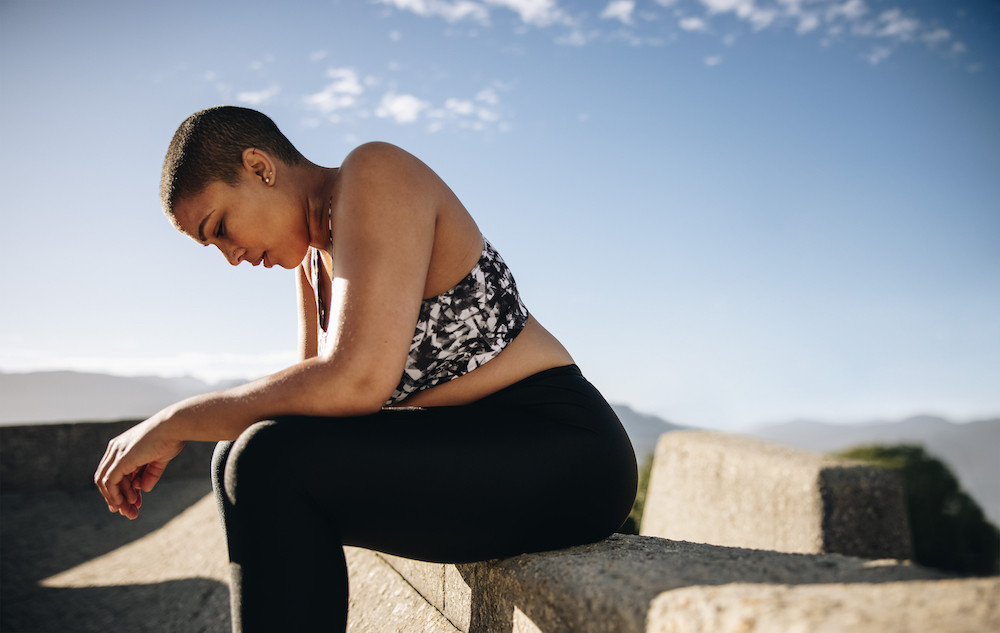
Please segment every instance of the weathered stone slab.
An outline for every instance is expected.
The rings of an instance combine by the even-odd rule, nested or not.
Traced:
[[[747,584],[687,588],[663,593],[654,600],[649,613],[647,633],[752,633],[756,632],[861,633],[902,632],[923,633],[981,633],[1000,630],[1000,610],[996,607],[1000,584],[996,579],[976,579],[827,585],[783,586]]]
[[[646,497],[641,534],[718,545],[801,553],[838,553],[869,558],[910,558],[911,549],[903,486],[898,473],[864,463],[809,453],[740,436],[706,431],[678,431],[663,435],[658,444]]]
[[[449,621],[464,633],[656,633],[677,632],[851,631],[855,633],[881,633],[886,630],[915,632],[1000,630],[1000,578],[949,580],[934,571],[893,560],[875,561],[833,554],[806,555],[688,543],[648,537],[616,535],[600,543],[482,563],[452,566],[408,561],[405,570],[424,564],[431,569],[450,568],[462,578],[462,588],[445,586],[444,599]],[[455,614],[467,613],[461,624]],[[421,576],[438,577],[436,570]]]
[[[347,633],[458,633],[459,629],[454,626],[383,559],[366,550],[347,547],[345,551],[349,569],[351,589]]]

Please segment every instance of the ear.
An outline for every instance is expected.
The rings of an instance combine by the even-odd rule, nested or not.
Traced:
[[[268,153],[258,148],[248,148],[244,150],[242,155],[245,175],[249,177],[254,181],[259,182],[269,187],[274,185],[277,163]]]

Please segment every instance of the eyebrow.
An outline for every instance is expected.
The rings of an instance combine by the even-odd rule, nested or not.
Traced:
[[[204,234],[204,228],[207,221],[214,213],[214,208],[209,214],[205,216],[199,225],[198,230],[198,236],[199,240],[203,243],[207,242],[207,239]]]

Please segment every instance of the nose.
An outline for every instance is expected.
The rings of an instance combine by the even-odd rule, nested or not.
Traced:
[[[221,245],[217,245],[217,246],[229,264],[233,266],[237,266],[241,263],[242,257],[246,251],[238,247],[234,246],[228,251]]]

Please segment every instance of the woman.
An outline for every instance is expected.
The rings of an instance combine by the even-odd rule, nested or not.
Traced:
[[[248,108],[222,107],[195,113],[180,126],[168,150],[161,183],[161,202],[176,228],[202,244],[216,246],[233,266],[243,261],[296,270],[299,302],[301,363],[241,387],[191,398],[165,409],[111,441],[94,477],[111,511],[135,519],[143,491],[149,492],[186,441],[218,441],[212,475],[229,548],[233,626],[236,631],[345,630],[348,578],[341,546],[354,545],[421,560],[468,562],[597,541],[616,530],[628,514],[635,493],[636,465],[631,445],[610,406],[584,378],[563,346],[526,311],[509,270],[452,191],[422,162],[391,144],[365,144],[349,154],[339,168],[323,168],[306,160],[267,117]]]

